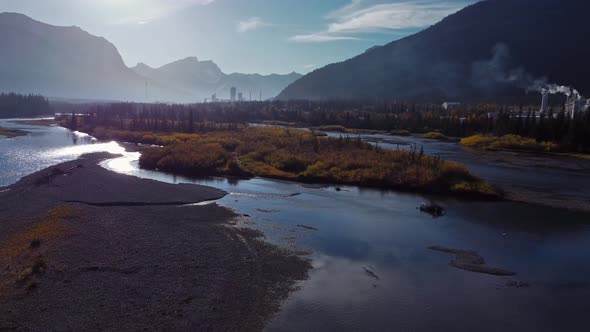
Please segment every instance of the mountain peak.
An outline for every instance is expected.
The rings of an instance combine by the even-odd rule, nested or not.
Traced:
[[[137,65],[132,68],[134,69],[153,69],[153,68],[146,64],[142,62],[140,62],[136,64]]]
[[[177,63],[192,64],[196,64],[200,63],[199,58],[195,56],[190,56],[183,59],[176,61]]]

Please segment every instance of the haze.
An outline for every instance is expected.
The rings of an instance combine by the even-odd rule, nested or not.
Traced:
[[[262,74],[295,72],[306,73],[330,63],[341,61],[354,56],[375,45],[382,45],[416,32],[440,20],[444,17],[475,1],[471,0],[379,1],[371,0],[290,0],[280,1],[260,0],[244,1],[222,0],[178,0],[174,1],[154,0],[56,0],[48,1],[26,0],[0,0],[0,11],[21,13],[50,24],[68,26],[76,25],[93,34],[104,37],[116,45],[128,66],[133,66],[140,61],[155,67],[189,56],[214,60],[224,72],[258,73]]]

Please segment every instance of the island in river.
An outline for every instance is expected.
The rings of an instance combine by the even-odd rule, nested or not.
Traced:
[[[113,140],[154,145],[143,150],[140,159],[140,167],[196,177],[222,175],[250,177],[254,176],[310,183],[326,183],[370,187],[405,191],[440,194],[480,199],[500,199],[500,193],[460,164],[425,155],[423,151],[394,151],[382,149],[366,142],[348,137],[319,137],[309,130],[261,127],[247,127],[230,124],[208,124],[207,128],[196,133],[154,132],[131,130],[119,130],[115,128],[87,125],[88,119],[80,118],[76,127],[101,140]]]
[[[113,154],[88,154],[79,159],[37,172],[0,191],[0,265],[4,267],[0,272],[0,330],[50,328],[56,330],[138,330],[146,329],[201,330],[262,330],[299,279],[305,279],[310,265],[308,261],[288,251],[265,242],[261,232],[230,226],[237,216],[230,210],[214,204],[198,205],[193,203],[221,199],[226,193],[217,189],[195,185],[174,185],[123,175],[108,171],[96,164]]]

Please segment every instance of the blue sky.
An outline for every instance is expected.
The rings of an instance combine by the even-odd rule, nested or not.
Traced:
[[[128,65],[132,66],[141,61],[156,67],[184,57],[195,56],[202,60],[213,60],[226,72],[264,73],[287,73],[293,71],[305,73],[333,62],[341,61],[356,55],[375,45],[382,45],[422,29],[477,0],[231,0],[0,0],[0,11],[19,12],[46,23],[68,26],[76,25],[93,34],[105,37],[116,45]]]

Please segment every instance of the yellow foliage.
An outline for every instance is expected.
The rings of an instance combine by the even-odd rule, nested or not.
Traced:
[[[538,142],[532,138],[528,138],[516,135],[506,135],[501,137],[481,135],[475,135],[463,139],[459,142],[464,146],[497,150],[521,150],[543,152],[557,152],[562,150],[560,146],[551,142]]]
[[[475,177],[463,166],[410,152],[383,150],[356,139],[332,138],[317,137],[310,131],[304,130],[262,127],[248,127],[233,131],[217,131],[204,134],[169,134],[122,132],[117,132],[116,135],[128,139],[149,140],[165,146],[144,150],[140,159],[140,167],[197,176],[220,175],[250,175],[273,178],[294,179],[309,182],[318,182],[351,184],[376,187],[444,192],[450,192],[452,186],[458,183],[478,183],[482,181]]]

